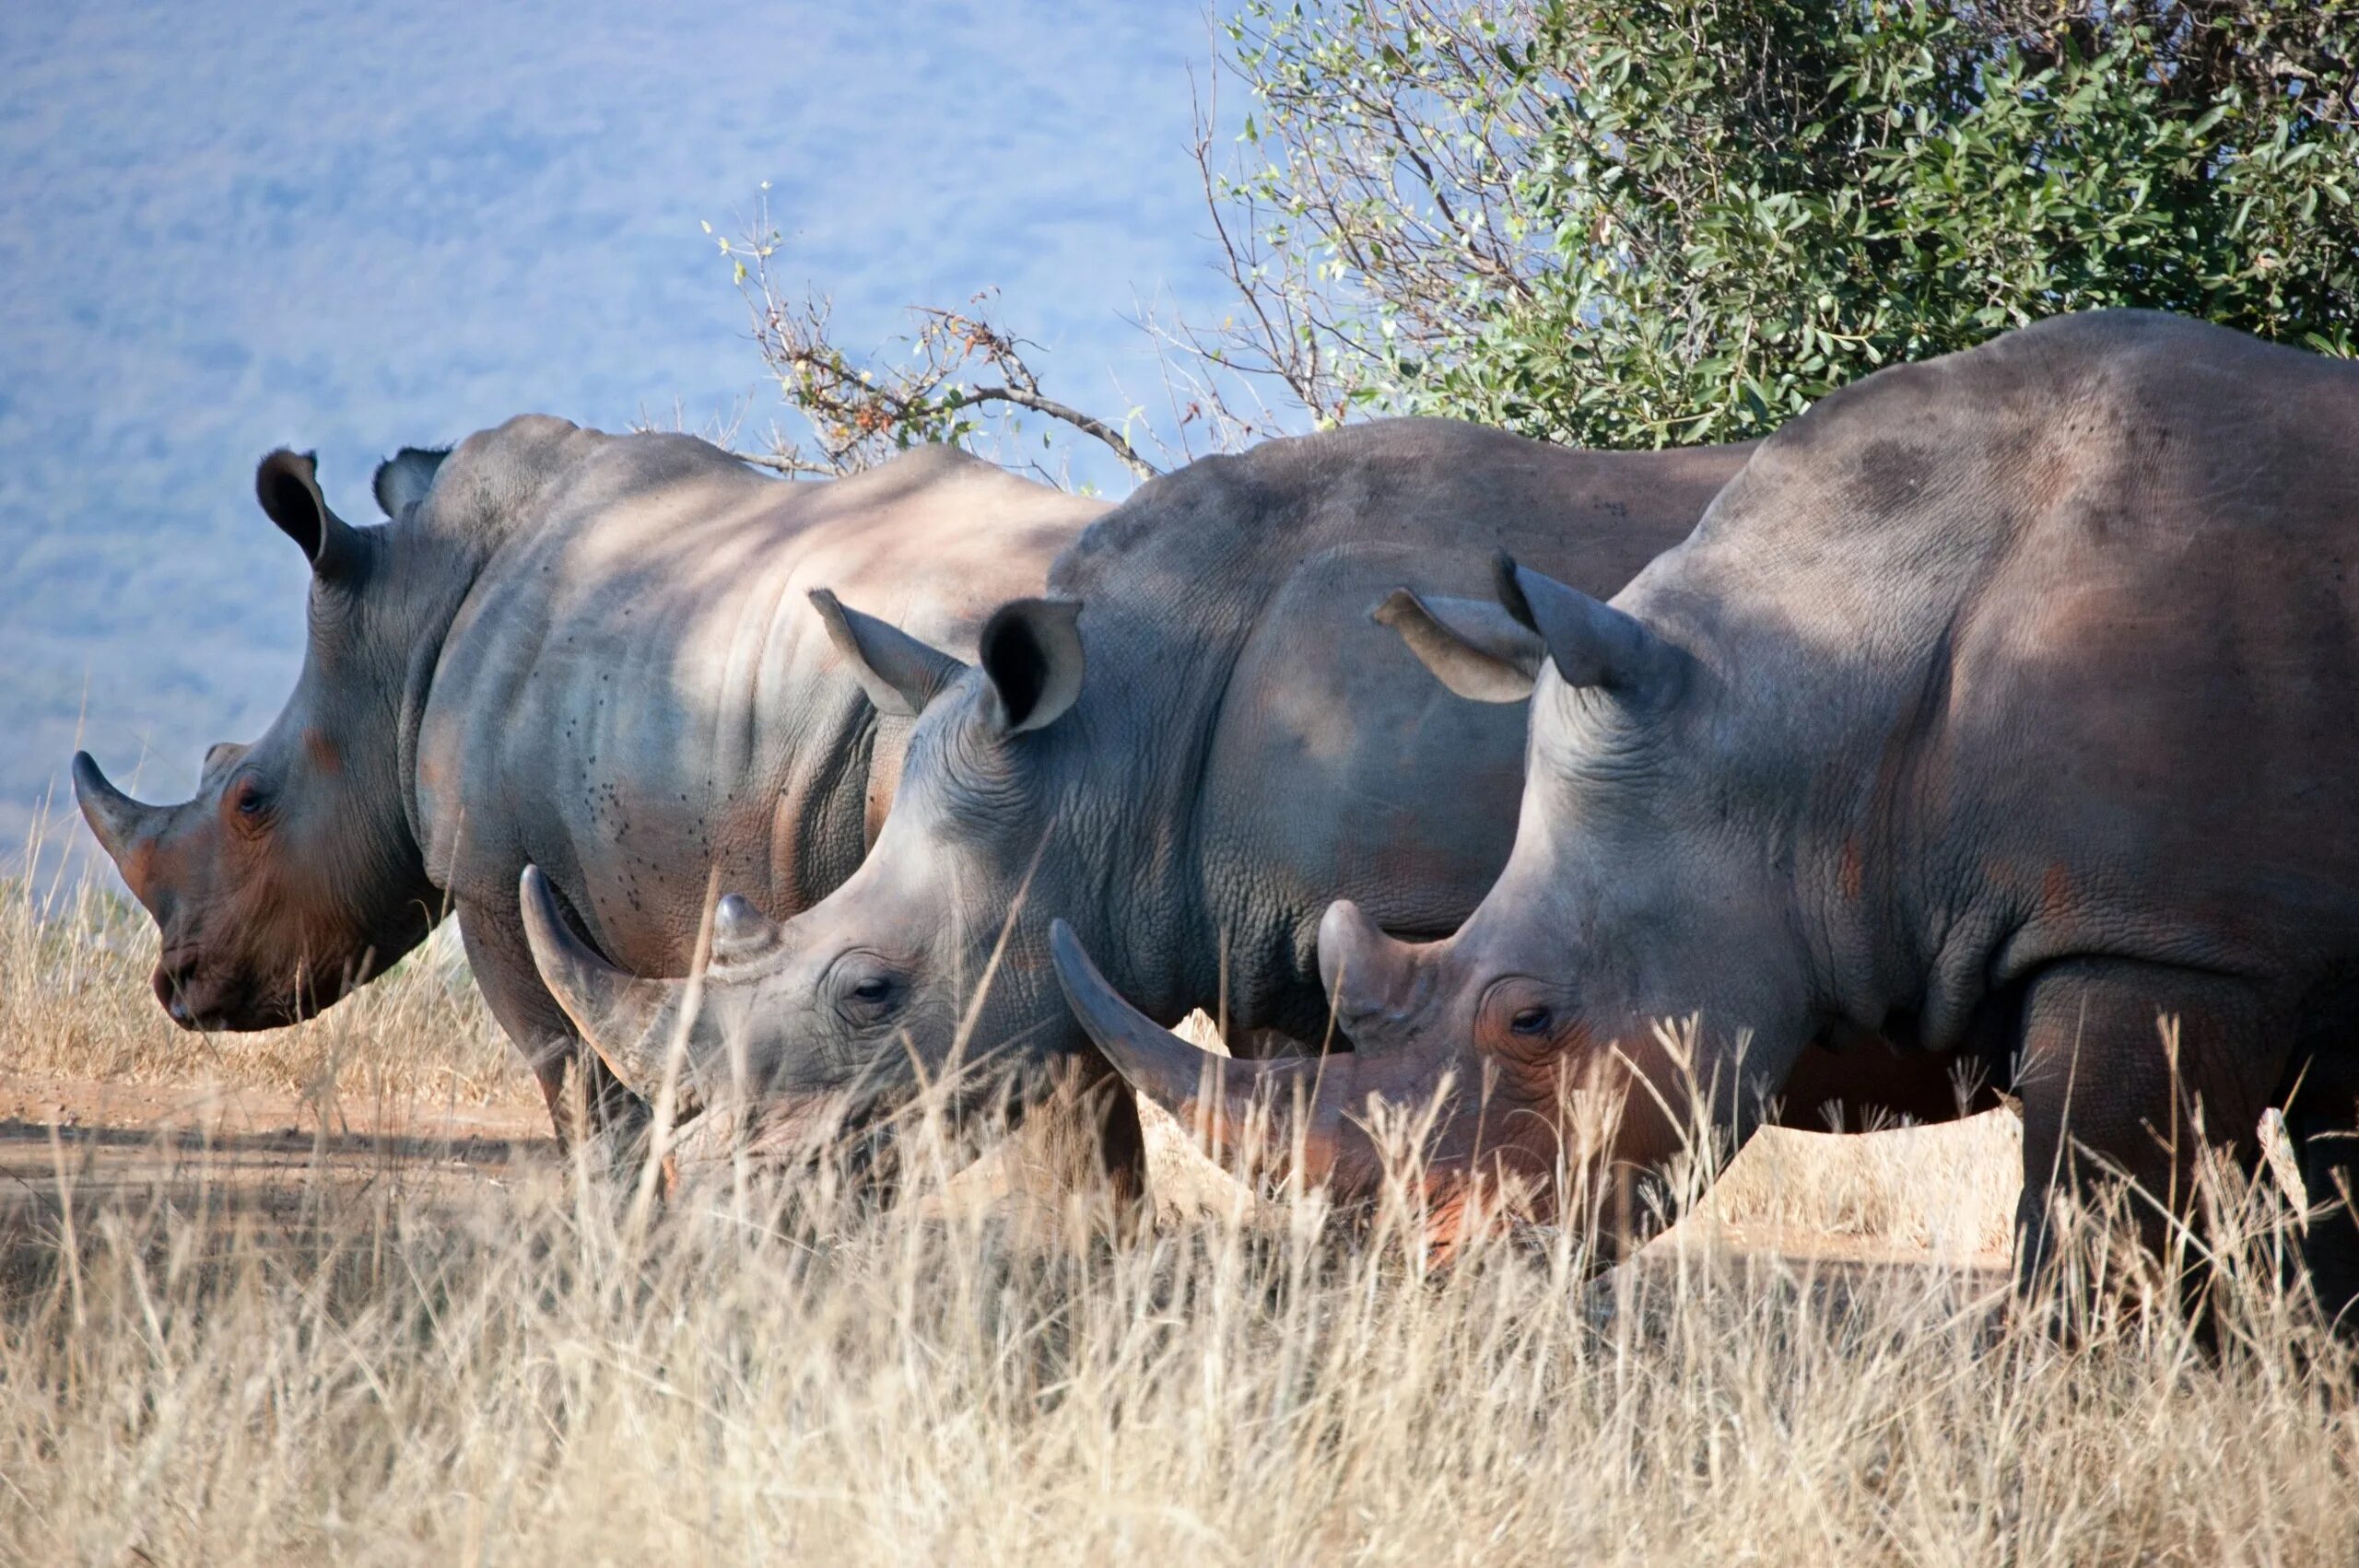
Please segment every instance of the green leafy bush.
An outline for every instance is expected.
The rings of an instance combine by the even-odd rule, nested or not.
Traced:
[[[1262,333],[1228,350],[1238,367],[1269,369],[1327,419],[1361,408],[1448,413],[1568,442],[1612,448],[1743,439],[1772,428],[1826,392],[1888,362],[1951,351],[2057,311],[2126,304],[2176,310],[2326,352],[2351,355],[2359,290],[2359,10],[2347,1],[2144,0],[2111,5],[1903,3],[1898,0],[1356,0],[1324,6],[1250,0],[1228,21],[1232,64],[1253,96],[1246,168],[1219,189],[1251,213],[1231,254]]]

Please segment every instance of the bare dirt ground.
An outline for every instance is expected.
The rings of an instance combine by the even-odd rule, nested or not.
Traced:
[[[18,1241],[55,1225],[63,1192],[86,1212],[200,1195],[213,1206],[295,1219],[328,1188],[346,1199],[378,1192],[453,1204],[495,1188],[562,1180],[565,1163],[541,1105],[522,1095],[470,1104],[399,1094],[313,1096],[248,1084],[100,1081],[43,1074],[0,1073],[0,1239]],[[2001,1282],[2007,1265],[2003,1233],[1981,1223],[1978,1246],[1939,1246],[1921,1239],[1892,1211],[1907,1206],[1907,1193],[1887,1194],[1885,1213],[1849,1225],[1807,1211],[1808,1197],[1829,1197],[1828,1163],[1861,1164],[1856,1141],[1774,1133],[1725,1177],[1730,1199],[1695,1212],[1645,1250],[1647,1262],[1787,1258],[1796,1265],[1884,1269],[1966,1265]],[[1235,1200],[1229,1178],[1191,1149],[1180,1129],[1146,1108],[1157,1207],[1167,1213],[1216,1208]],[[967,1208],[1052,1204],[1059,1199],[1020,1142],[983,1157],[945,1196]],[[1905,1145],[1957,1136],[1953,1129],[1872,1134],[1875,1152],[1903,1173],[1911,1165]]]
[[[536,1104],[425,1106],[413,1101],[326,1102],[254,1086],[150,1084],[0,1073],[0,1239],[14,1241],[55,1223],[63,1193],[72,1193],[77,1210],[96,1211],[202,1193],[211,1205],[293,1217],[329,1186],[349,1198],[381,1188],[414,1196],[458,1201],[489,1185],[548,1178],[560,1165],[546,1116]]]

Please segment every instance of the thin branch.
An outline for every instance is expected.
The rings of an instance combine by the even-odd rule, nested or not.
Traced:
[[[823,477],[839,477],[842,471],[827,464],[780,453],[767,454],[729,449],[730,455],[749,465],[787,474]]]
[[[1160,471],[1144,458],[1121,433],[1105,421],[1033,391],[1012,386],[967,388],[961,395],[967,404],[1003,402],[1036,412],[1065,424],[1104,444],[1135,475],[1142,480],[1156,477]]]
[[[961,445],[982,434],[1013,434],[1013,423],[995,428],[978,420],[983,411],[1001,408],[1038,413],[1104,445],[1133,474],[1144,479],[1158,472],[1117,425],[1046,394],[1026,355],[1027,342],[989,320],[990,290],[977,295],[963,310],[912,307],[917,331],[904,342],[914,354],[852,356],[839,345],[832,331],[830,300],[813,293],[789,294],[780,288],[772,268],[781,239],[758,226],[768,220],[763,212],[753,235],[718,243],[735,266],[737,283],[748,307],[755,341],[787,404],[808,427],[804,440],[775,432],[773,452],[748,460],[786,474],[840,474],[874,465],[914,443],[935,442]],[[970,372],[979,367],[996,373],[981,384]],[[1039,463],[1023,465],[1056,482]]]

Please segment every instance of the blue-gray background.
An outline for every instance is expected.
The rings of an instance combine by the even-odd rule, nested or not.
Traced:
[[[864,346],[903,331],[902,307],[1002,287],[1005,319],[1045,345],[1050,391],[1102,410],[1157,385],[1147,344],[1123,318],[1146,296],[1216,310],[1189,147],[1191,81],[1211,56],[1206,18],[1190,0],[1059,5],[1041,0],[879,5],[435,0],[394,6],[208,0],[83,5],[20,0],[0,7],[0,844],[4,863],[77,742],[152,800],[184,796],[207,741],[256,734],[277,708],[299,663],[303,564],[252,504],[252,465],[274,445],[317,449],[331,502],[355,521],[375,519],[365,485],[377,459],[402,444],[441,444],[522,409],[548,410],[593,425],[767,426],[775,412],[728,271],[699,223],[731,233],[751,216],[761,181],[788,246],[784,272],[834,293],[841,338]]]

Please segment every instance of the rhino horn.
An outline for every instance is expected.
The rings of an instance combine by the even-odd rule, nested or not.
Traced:
[[[779,945],[782,929],[740,895],[731,894],[722,897],[714,907],[712,920],[712,951],[716,959],[742,960],[765,953]]]
[[[537,867],[527,865],[520,882],[520,904],[528,943],[542,980],[593,1051],[628,1091],[652,1103],[669,1069],[675,1040],[684,1039],[681,1024],[687,1015],[687,982],[635,976],[615,967],[575,935],[562,915],[554,889]]]
[[[131,846],[164,813],[164,809],[140,802],[115,788],[88,752],[76,752],[72,764],[72,778],[77,803],[89,827],[111,859],[120,865]]]
[[[1169,1112],[1227,1164],[1279,1168],[1299,1150],[1306,1182],[1323,1181],[1332,1165],[1342,1106],[1348,1097],[1349,1059],[1252,1061],[1224,1058],[1201,1050],[1143,1016],[1109,985],[1068,925],[1059,919],[1050,927],[1050,955],[1067,1001],[1086,1031],[1131,1087]],[[1308,1115],[1299,1140],[1296,1118]]]
[[[1348,1034],[1359,1026],[1381,1023],[1414,1006],[1420,975],[1416,947],[1388,935],[1352,900],[1338,900],[1331,904],[1318,930],[1317,951],[1321,980],[1337,1021]],[[1353,1034],[1355,1048],[1367,1049],[1384,1042]]]

